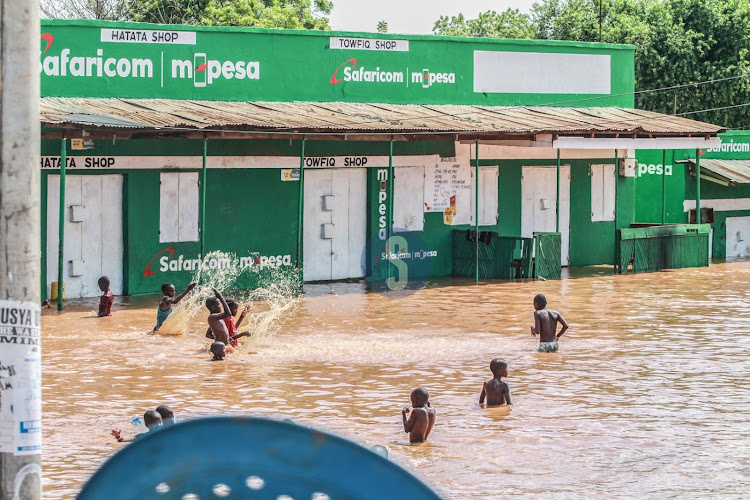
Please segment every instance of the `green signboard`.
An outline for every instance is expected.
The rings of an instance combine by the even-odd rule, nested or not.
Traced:
[[[262,101],[328,101],[441,104],[612,106],[633,107],[634,78],[633,47],[603,44],[454,38],[446,37],[179,26],[83,21],[42,20],[39,69],[42,95],[60,97],[103,97]],[[589,98],[609,95],[614,97],[593,100]]]

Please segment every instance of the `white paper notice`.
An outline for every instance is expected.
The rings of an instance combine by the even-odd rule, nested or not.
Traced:
[[[40,334],[40,303],[13,301],[0,301],[0,452],[18,455],[41,453],[41,357]]]
[[[471,223],[472,213],[470,209],[471,201],[471,170],[468,165],[462,165],[458,158],[441,158],[437,166],[425,166],[425,212],[446,212],[446,209],[452,209],[452,213],[445,219],[448,224],[454,225]]]

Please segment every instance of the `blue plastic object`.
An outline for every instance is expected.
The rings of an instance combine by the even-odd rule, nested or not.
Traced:
[[[118,451],[92,476],[78,495],[78,500],[127,499],[186,500],[231,499],[278,500],[337,500],[342,499],[375,500],[406,498],[413,500],[436,500],[440,497],[409,472],[385,458],[363,447],[337,436],[291,423],[251,417],[211,417],[188,421],[153,432]]]

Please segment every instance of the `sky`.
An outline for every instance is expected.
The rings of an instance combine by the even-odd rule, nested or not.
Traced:
[[[398,34],[432,34],[432,28],[441,15],[454,16],[462,12],[467,19],[478,17],[478,13],[493,10],[500,12],[510,8],[518,9],[527,14],[535,0],[465,0],[461,1],[449,0],[333,0],[333,8],[330,18],[330,25],[333,30],[375,32],[379,20],[385,20],[388,24],[388,32]]]

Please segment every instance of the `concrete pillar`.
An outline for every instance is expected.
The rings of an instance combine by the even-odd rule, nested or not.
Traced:
[[[41,376],[39,323],[40,301],[40,171],[39,84],[40,25],[38,0],[0,0],[0,315],[0,441],[0,498],[12,500],[41,499]]]

